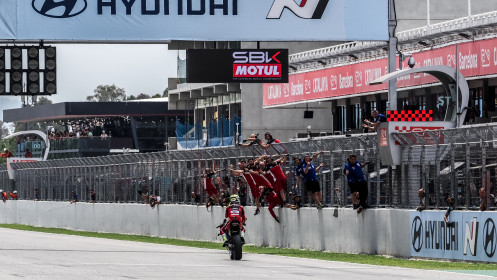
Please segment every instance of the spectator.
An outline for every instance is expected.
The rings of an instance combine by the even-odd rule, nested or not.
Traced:
[[[4,148],[4,153],[0,154],[2,157],[7,158],[13,157],[13,154],[6,148]]]
[[[289,199],[293,202],[289,207],[293,210],[296,210],[302,207],[302,200],[301,196],[296,194],[292,192],[289,192],[288,197],[289,195]]]
[[[5,203],[8,199],[7,192],[4,192],[3,189],[0,189],[0,194],[3,202]]]
[[[140,190],[137,191],[140,196],[141,196],[143,204],[147,204],[149,203],[148,199],[149,199],[148,191],[149,191],[148,185],[145,184],[145,181],[143,181],[139,183],[139,184],[143,190],[144,191]]]
[[[12,198],[10,199],[17,200],[18,198],[18,194],[17,190],[15,190],[11,193],[9,193],[9,196]]]
[[[34,189],[34,197],[35,197],[34,201],[38,201],[40,200],[40,196],[39,189],[35,188],[37,189]]]
[[[108,136],[105,131],[102,131],[102,134],[99,136],[103,138],[109,137]]]
[[[200,203],[201,198],[200,194],[198,194],[194,192],[192,192],[191,195],[192,198],[197,205],[197,207]]]
[[[487,202],[485,188],[483,187],[479,189],[480,203],[480,208],[479,206],[480,211],[485,211],[487,207],[486,206]]]
[[[240,146],[245,147],[249,147],[255,144],[259,144],[262,143],[260,139],[258,139],[258,134],[251,134],[249,138],[246,141],[246,143],[239,144]]]
[[[33,156],[29,149],[25,149],[25,153],[24,157],[27,158],[32,158]]]
[[[303,161],[301,167],[296,169],[297,180],[295,188],[298,189],[299,184],[301,175],[304,179],[304,185],[310,197],[314,200],[316,204],[318,209],[321,209],[325,206],[321,203],[322,199],[320,185],[318,178],[316,174],[323,165],[324,164],[320,164],[317,168],[312,163],[312,157],[308,156],[305,156]],[[318,153],[319,155],[322,151]]]
[[[274,143],[278,144],[282,142],[277,139],[273,138],[273,136],[269,133],[271,132],[266,132],[265,135],[265,140],[268,142],[265,144],[263,144],[262,141],[259,141],[258,143],[261,148],[265,150],[269,148],[273,142]]]
[[[159,196],[153,196],[151,195],[149,199],[150,199],[150,205],[153,209],[155,206],[156,205],[161,204],[161,197]]]
[[[426,195],[423,188],[422,190],[422,188],[418,190],[418,196],[420,201],[420,205],[418,206],[416,210],[422,212],[420,211],[426,210]]]
[[[367,163],[361,165],[361,163],[356,159],[356,155],[350,155],[348,161],[345,165],[345,172],[351,193],[354,209],[357,209],[358,214],[362,212],[367,206],[368,187],[366,179],[362,169]],[[359,205],[357,203],[359,199]]]
[[[387,119],[385,115],[381,114],[379,114],[377,110],[373,110],[371,113],[371,115],[374,119],[374,121],[372,122],[367,119],[364,120],[364,124],[362,126],[372,132],[376,131],[379,124],[383,122],[387,122]]]
[[[96,195],[94,190],[92,188],[90,191],[90,203],[95,203],[96,201]]]
[[[226,188],[220,190],[220,204],[221,206],[225,206],[229,205],[230,201],[230,194],[228,189]]]
[[[71,197],[73,198],[71,199],[70,204],[78,202],[78,196],[76,192],[77,191],[72,191]]]
[[[449,223],[449,219],[450,211],[451,213],[454,209],[454,202],[453,198],[449,195],[446,195],[445,202],[447,203],[448,207],[444,216],[444,221],[447,223]]]

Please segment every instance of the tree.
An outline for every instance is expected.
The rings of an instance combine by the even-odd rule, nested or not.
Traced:
[[[99,85],[94,91],[94,95],[87,96],[87,101],[94,102],[102,102],[117,101],[121,101],[126,100],[126,96],[124,88],[120,88],[116,87],[113,83],[113,85]]]
[[[163,92],[162,98],[163,97],[168,97],[168,88],[166,88]]]
[[[9,130],[7,124],[6,124],[2,121],[0,119],[0,139],[1,139],[9,135]]]
[[[35,106],[40,105],[44,105],[53,104],[52,100],[51,100],[46,97],[40,97],[36,103],[34,104]]]
[[[161,98],[162,96],[158,93],[154,95],[153,94],[152,98]]]
[[[140,93],[136,98],[137,100],[142,99],[150,99],[150,96],[148,94]]]
[[[133,95],[131,95],[125,99],[128,101],[136,100],[137,98]]]

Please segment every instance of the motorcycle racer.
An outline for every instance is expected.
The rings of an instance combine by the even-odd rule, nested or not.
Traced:
[[[227,243],[227,236],[226,232],[230,231],[230,226],[233,221],[238,221],[240,224],[241,233],[241,237],[242,243],[245,243],[244,237],[245,231],[244,225],[246,220],[245,212],[244,211],[243,206],[241,206],[239,197],[236,193],[230,197],[230,205],[226,208],[225,217],[223,223],[220,227],[220,234],[222,237],[224,242],[222,247],[226,247]]]

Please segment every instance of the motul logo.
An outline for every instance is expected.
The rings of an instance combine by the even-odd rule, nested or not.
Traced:
[[[274,0],[273,4],[267,16],[267,19],[280,19],[284,9],[287,8],[297,16],[301,18],[308,19],[320,19],[322,16],[327,5],[329,0],[301,0],[300,6],[293,0]]]
[[[253,77],[257,78],[268,77],[281,77],[281,64],[233,64],[233,77],[240,78]]]
[[[233,78],[272,78],[281,77],[281,61],[277,58],[280,52],[272,53],[271,54],[267,51],[239,51],[233,53]]]

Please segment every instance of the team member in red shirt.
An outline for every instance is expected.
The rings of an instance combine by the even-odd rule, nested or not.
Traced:
[[[274,212],[274,207],[283,203],[272,187],[268,187],[260,186],[259,188],[261,195],[262,198],[266,200],[269,204],[268,209],[273,218],[279,223],[280,223],[279,219]]]
[[[266,157],[266,167],[267,171],[273,178],[276,184],[273,184],[275,191],[280,197],[284,204],[286,203],[287,179],[280,165],[281,164],[285,164],[286,162],[287,155],[286,155],[274,161],[271,157]]]
[[[222,170],[215,170],[214,172],[210,172],[210,168],[205,168],[205,174],[203,175],[204,181],[204,187],[206,191],[208,196],[212,199],[214,199],[217,204],[219,204],[219,200],[218,191],[216,187],[214,186],[213,181],[213,176],[221,171]],[[206,206],[209,207],[209,201]]]
[[[4,153],[0,154],[2,157],[7,158],[13,157],[13,154],[6,148],[4,148]]]
[[[238,165],[239,169],[234,169],[234,165],[230,165],[230,170],[233,176],[241,176],[245,179],[246,183],[250,186],[251,192],[253,196],[256,203],[256,210],[254,214],[255,215],[259,214],[260,212],[260,194],[257,188],[257,184],[253,176],[247,166],[247,164],[245,160],[241,160]]]
[[[5,204],[6,200],[8,200],[7,192],[4,192],[1,188],[0,190],[0,194],[3,202],[4,202]]]
[[[244,237],[245,231],[244,225],[246,221],[246,218],[243,206],[240,205],[239,195],[234,194],[230,198],[230,205],[226,208],[225,215],[225,219],[220,229],[220,233],[222,237],[224,242],[222,247],[225,247],[227,243],[227,237],[226,232],[230,230],[231,222],[236,220],[240,223],[241,235],[242,242],[245,243]]]
[[[29,149],[25,149],[25,153],[24,157],[27,158],[32,158],[33,156]]]
[[[17,200],[18,198],[18,194],[16,190],[15,190],[11,193],[9,193],[9,195],[13,200]]]

